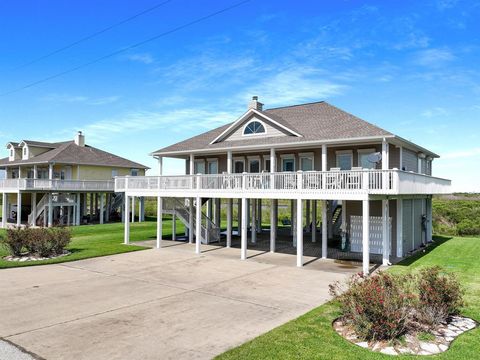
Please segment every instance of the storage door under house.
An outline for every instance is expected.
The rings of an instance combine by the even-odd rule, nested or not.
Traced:
[[[370,216],[370,239],[369,243],[370,249],[370,253],[375,254],[383,254],[383,224],[382,217],[374,216]],[[362,252],[363,247],[362,243],[363,233],[363,216],[351,215],[350,218],[350,250],[353,252]],[[393,218],[389,217],[389,224],[390,244],[392,237],[392,219]],[[389,253],[391,255],[392,246],[390,246]]]
[[[413,233],[413,200],[409,199],[403,199],[403,227],[402,231],[403,235],[403,253],[405,254],[408,252],[413,250],[413,239],[412,241]]]

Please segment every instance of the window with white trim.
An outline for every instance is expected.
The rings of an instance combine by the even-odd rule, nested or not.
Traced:
[[[337,151],[336,154],[336,167],[340,168],[340,170],[351,170],[353,163],[353,158],[351,149],[346,151]]]
[[[250,158],[248,159],[249,171],[251,173],[256,173],[260,172],[260,158],[256,157],[254,158]]]
[[[246,125],[243,132],[243,135],[248,135],[261,134],[266,132],[264,125],[259,121],[255,120],[253,120]]]
[[[299,156],[300,166],[300,170],[305,171],[312,171],[314,168],[314,158],[313,154],[300,154]]]
[[[114,177],[118,176],[118,170],[116,169],[112,169],[112,178],[116,178]]]
[[[205,174],[205,161],[203,160],[195,160],[194,165],[194,174]]]
[[[375,149],[371,148],[373,149],[359,149],[357,150],[358,154],[358,166],[364,169],[375,169],[376,167],[376,163],[369,160],[371,155],[375,153]]]
[[[207,159],[208,174],[218,174],[218,160],[216,159]]]
[[[244,171],[245,163],[244,165],[244,160],[240,159],[236,159],[235,161],[234,159],[234,165],[233,172],[236,173],[243,173]]]
[[[131,169],[131,176],[138,176],[139,170],[137,169]]]
[[[282,162],[282,171],[287,172],[291,172],[295,171],[295,159],[293,155],[289,156],[285,156],[281,158]]]

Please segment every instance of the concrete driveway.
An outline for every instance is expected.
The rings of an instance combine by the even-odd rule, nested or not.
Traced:
[[[205,247],[201,256],[195,255],[193,245],[168,242],[164,248],[98,258],[63,264],[0,270],[0,336],[13,343],[45,359],[197,359],[210,358],[284,323],[327,301],[329,284],[359,270],[359,268],[318,260],[301,269],[294,267],[295,259],[292,255],[249,252],[250,260],[240,262],[238,249]]]

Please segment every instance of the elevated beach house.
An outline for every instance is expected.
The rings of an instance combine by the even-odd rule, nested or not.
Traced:
[[[145,175],[146,166],[134,162],[85,144],[85,136],[79,131],[73,140],[55,143],[25,140],[7,143],[8,157],[0,159],[0,170],[3,170],[4,178],[0,180],[0,191],[2,195],[2,220],[1,225],[5,228],[8,224],[38,226],[67,225],[79,225],[83,223],[109,221],[111,215],[117,215],[116,209],[123,209],[123,197],[114,194],[114,177],[122,175]]]
[[[296,266],[303,266],[304,248],[323,258],[356,258],[362,261],[364,272],[368,274],[370,261],[387,264],[402,258],[432,239],[432,195],[450,192],[450,181],[432,176],[432,166],[437,154],[350,114],[326,102],[318,102],[268,109],[264,109],[257,97],[253,97],[246,112],[234,122],[153,152],[153,156],[159,159],[160,176],[138,177],[116,177],[115,191],[125,193],[126,198],[152,196],[156,197],[159,204],[157,246],[162,246],[162,213],[169,213],[183,221],[187,229],[189,242],[196,242],[196,252],[200,253],[202,244],[224,240],[227,247],[240,247],[240,259],[247,259],[247,248],[257,246],[260,240],[267,244],[270,252],[280,251],[279,242],[282,238],[282,251],[296,253]],[[185,159],[186,175],[162,176],[163,157]],[[289,219],[278,220],[279,202],[289,209]],[[125,243],[129,241],[129,222],[125,226]],[[125,201],[125,213],[129,212],[130,201]],[[221,233],[222,220],[227,233]],[[262,221],[270,225],[262,230]],[[261,214],[268,211],[268,220]]]

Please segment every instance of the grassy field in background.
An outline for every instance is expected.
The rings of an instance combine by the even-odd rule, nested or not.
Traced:
[[[360,359],[365,360],[390,359],[425,359],[425,356],[391,356],[372,352],[350,343],[338,335],[332,328],[332,321],[340,315],[339,306],[333,301],[311,311],[306,314],[217,357],[222,360],[231,359],[313,359],[346,360]],[[466,291],[466,306],[461,313],[480,322],[480,256],[480,238],[455,237],[450,239],[437,237],[435,244],[428,249],[426,253],[420,253],[392,267],[389,271],[398,272],[408,272],[424,266],[439,265],[456,274],[461,281]],[[458,337],[447,352],[429,358],[454,360],[477,359],[480,353],[480,329],[478,328]]]

